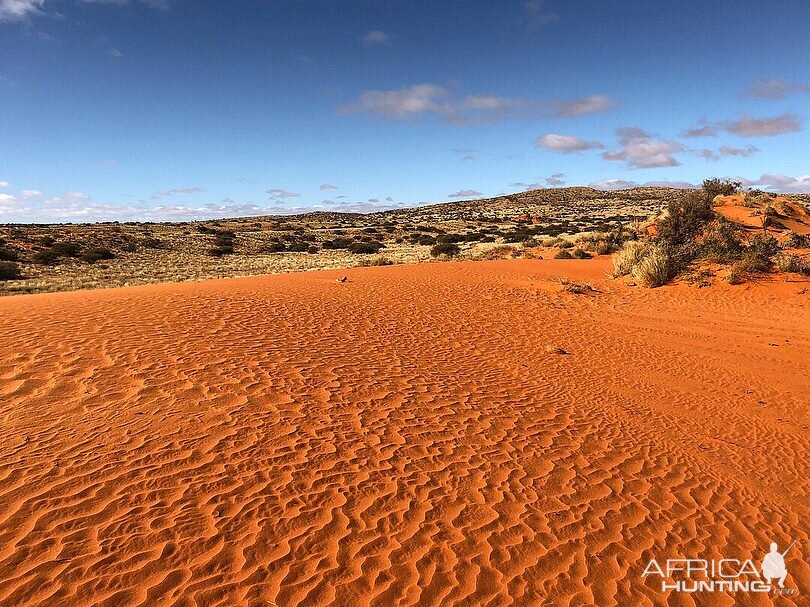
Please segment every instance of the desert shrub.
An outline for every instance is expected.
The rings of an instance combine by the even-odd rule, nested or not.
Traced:
[[[810,239],[805,235],[801,234],[791,231],[783,244],[783,248],[806,248],[810,247]]]
[[[613,261],[614,267],[614,271],[613,275],[617,277],[627,275],[632,273],[633,269],[648,253],[652,246],[651,243],[644,241],[628,241],[623,247],[614,257]]]
[[[747,265],[748,271],[753,272],[763,272],[771,269],[773,263],[772,259],[779,251],[779,245],[777,240],[772,236],[761,234],[757,234],[751,241],[744,254],[743,258]]]
[[[776,258],[776,265],[779,270],[783,272],[802,272],[807,264],[802,258],[795,255],[781,253]]]
[[[310,254],[314,254],[318,252],[319,250],[318,246],[314,245],[309,245],[306,252]]]
[[[746,273],[744,268],[744,264],[742,261],[738,261],[730,266],[727,276],[727,280],[729,284],[736,285],[741,284],[745,281],[746,277]]]
[[[643,286],[654,288],[665,284],[674,276],[674,270],[672,261],[670,254],[664,246],[655,244],[650,247],[646,253],[633,268],[632,272],[632,276]]]
[[[287,250],[287,246],[280,242],[271,242],[263,248],[263,252],[270,253],[279,253]]]
[[[0,261],[9,261],[13,262],[18,260],[19,255],[17,250],[9,247],[0,246]]]
[[[620,245],[615,242],[608,240],[600,240],[596,242],[595,241],[593,251],[598,255],[604,255],[611,254],[618,250]]]
[[[42,250],[34,253],[31,257],[31,261],[36,264],[45,265],[53,265],[59,262],[59,256],[50,250]]]
[[[56,241],[54,237],[49,235],[45,235],[37,238],[36,240],[39,244],[43,246],[48,247],[52,246]]]
[[[438,257],[443,256],[450,257],[454,257],[460,254],[461,249],[456,243],[438,243],[432,247],[430,253],[432,257]]]
[[[371,241],[369,242],[355,242],[346,247],[348,251],[354,254],[374,254],[378,253],[380,249],[384,247],[384,245],[377,241]]]
[[[590,259],[592,256],[587,252],[582,249],[577,247],[571,251],[571,257],[579,259]]]
[[[18,264],[13,261],[0,261],[0,281],[21,279],[21,273]]]
[[[554,259],[574,259],[574,256],[566,249],[562,249],[555,255]]]
[[[166,244],[161,240],[157,238],[151,237],[147,237],[140,240],[140,243],[143,247],[153,249],[161,249],[165,248]]]
[[[331,249],[335,250],[340,249],[346,249],[353,244],[352,240],[345,238],[339,237],[332,240],[328,240],[324,241],[321,245],[323,249]]]
[[[233,254],[234,250],[232,246],[219,246],[208,249],[207,254],[214,257],[220,257]]]
[[[693,240],[703,229],[706,223],[714,218],[711,201],[695,193],[689,193],[676,200],[670,201],[667,205],[666,212],[658,222],[658,239],[671,246],[683,246]]]
[[[514,247],[506,245],[501,245],[492,248],[483,253],[482,258],[486,260],[494,260],[503,259],[512,255],[515,251]]]
[[[290,243],[287,247],[289,251],[294,252],[307,252],[310,246],[308,243],[301,241],[296,241]]]
[[[738,259],[742,252],[743,248],[738,236],[739,228],[724,218],[719,218],[706,229],[702,240],[699,244],[699,253],[701,257],[711,262],[724,263]]]
[[[115,257],[114,253],[107,248],[103,247],[95,247],[87,250],[80,258],[88,264],[93,264],[99,261],[112,259]]]
[[[60,257],[78,257],[81,249],[79,244],[67,241],[60,241],[62,242],[57,242],[52,245],[50,251]]]
[[[703,181],[702,188],[706,200],[711,204],[716,196],[721,195],[732,195],[738,193],[742,182],[725,179],[712,178]]]
[[[365,267],[378,266],[385,266],[394,265],[393,261],[381,255],[361,260],[358,265]]]
[[[133,241],[128,241],[121,245],[121,250],[128,253],[133,253],[137,251],[137,244]]]

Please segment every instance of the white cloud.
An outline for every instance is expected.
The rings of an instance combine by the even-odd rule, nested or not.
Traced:
[[[810,174],[793,177],[781,174],[773,173],[762,174],[759,179],[754,180],[740,179],[744,187],[756,186],[783,193],[810,193]]]
[[[563,153],[571,153],[604,148],[604,145],[598,141],[588,141],[572,136],[549,133],[538,138],[536,142],[536,147],[541,147]]]
[[[23,21],[34,15],[42,14],[42,10],[45,0],[0,0],[0,22],[5,21]]]
[[[725,124],[726,130],[731,133],[743,136],[754,137],[774,136],[794,132],[798,132],[802,130],[801,122],[795,114],[786,113],[775,117],[758,119],[747,115],[737,120]]]
[[[470,199],[483,197],[482,193],[475,190],[469,189],[463,189],[456,192],[447,195],[448,198],[468,198]]]
[[[371,30],[365,34],[362,38],[363,43],[368,46],[377,46],[390,44],[390,36],[381,30]]]
[[[328,190],[334,190],[338,189],[337,186],[330,184],[322,184],[319,189],[323,191]]]
[[[566,181],[562,179],[565,177],[564,173],[555,173],[545,179],[546,185],[552,186],[556,186],[565,185]]]
[[[10,187],[10,182],[4,180],[0,180],[0,189],[4,189]]]
[[[614,105],[613,99],[603,96],[595,96],[572,100],[532,100],[519,97],[510,98],[488,93],[481,93],[455,98],[447,88],[436,84],[425,83],[393,90],[366,90],[353,102],[339,106],[338,111],[342,113],[364,113],[392,119],[407,119],[429,114],[437,116],[445,122],[456,124],[480,124],[516,118],[570,117],[605,111]]]
[[[642,129],[635,127],[623,127],[616,130],[621,146],[621,150],[604,152],[602,156],[605,160],[614,161],[626,161],[629,168],[637,169],[648,168],[673,167],[682,164],[674,157],[675,153],[683,151],[683,146],[676,142],[657,139]]]
[[[34,198],[43,196],[43,193],[41,191],[34,189],[25,189],[20,191],[20,195],[24,198]]]
[[[747,90],[743,93],[743,97],[764,99],[771,100],[779,100],[784,98],[789,95],[800,93],[810,93],[810,86],[798,83],[793,83],[787,82],[779,78],[772,77],[770,78],[761,78],[755,79]]]
[[[445,99],[449,96],[449,92],[442,86],[431,84],[421,84],[396,90],[380,91],[372,90],[364,91],[355,102],[343,106],[339,109],[344,112],[357,113],[367,113],[389,118],[403,119],[426,113],[444,114],[450,111],[450,107],[446,104]]]

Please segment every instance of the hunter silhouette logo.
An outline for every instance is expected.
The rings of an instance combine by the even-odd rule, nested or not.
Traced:
[[[762,576],[770,582],[775,579],[778,580],[779,588],[784,588],[784,583],[787,576],[787,570],[784,558],[791,549],[796,544],[795,540],[784,552],[780,553],[776,542],[770,543],[770,552],[764,558],[762,562]]]
[[[725,558],[718,560],[696,559],[669,559],[660,562],[654,558],[649,561],[641,577],[656,576],[660,578],[661,590],[689,593],[706,592],[737,592],[770,593],[777,595],[798,595],[798,588],[784,588],[788,573],[785,558],[797,542],[793,541],[787,549],[780,553],[777,542],[770,542],[770,551],[764,555],[759,569],[751,559],[742,560],[731,558]]]

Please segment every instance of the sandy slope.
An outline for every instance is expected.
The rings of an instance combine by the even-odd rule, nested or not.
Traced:
[[[788,558],[788,585],[802,589],[799,598],[738,597],[740,605],[810,605],[810,282],[637,290],[603,278],[609,261],[514,260],[353,269],[347,284],[335,284],[335,271],[0,299],[0,604],[61,606],[456,605],[734,605],[729,595],[668,596],[639,576],[650,557],[756,558],[758,563],[770,542],[800,541]],[[602,292],[581,297],[562,292],[552,276],[593,280]],[[566,348],[568,356],[547,353],[549,343]]]

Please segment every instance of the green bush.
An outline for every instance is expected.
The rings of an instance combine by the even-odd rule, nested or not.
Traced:
[[[87,250],[80,258],[88,264],[93,264],[99,261],[112,259],[115,257],[114,253],[107,248],[103,247],[95,247]]]
[[[17,261],[19,257],[18,251],[10,247],[0,246],[0,261]]]
[[[53,265],[59,262],[59,256],[50,250],[42,250],[34,253],[31,257],[31,261],[36,264],[45,265]]]
[[[699,245],[699,253],[702,258],[715,263],[726,263],[740,258],[743,248],[739,238],[739,229],[736,225],[721,217],[714,222],[707,228]]]
[[[52,245],[50,251],[60,257],[78,257],[80,253],[80,247],[77,243],[65,241],[57,242]]]
[[[355,242],[346,247],[348,251],[354,254],[377,254],[381,248],[385,248],[383,244],[377,241],[371,241],[369,242]]]
[[[21,279],[21,273],[18,264],[12,261],[0,261],[0,281]]]
[[[741,182],[725,179],[712,178],[703,181],[702,187],[706,200],[711,204],[716,196],[721,195],[732,195],[738,193],[741,187]]]
[[[783,248],[806,248],[810,247],[810,239],[805,235],[801,234],[791,231],[788,236],[786,240],[783,244]]]
[[[453,243],[449,243],[439,243],[433,246],[430,252],[432,257],[438,257],[443,256],[450,257],[454,257],[460,254],[461,250],[457,244]]]
[[[666,212],[659,222],[658,227],[659,234],[658,239],[671,246],[683,246],[692,241],[703,229],[706,223],[714,218],[711,202],[706,198],[694,193],[688,193],[678,200],[670,201],[667,206]]]

